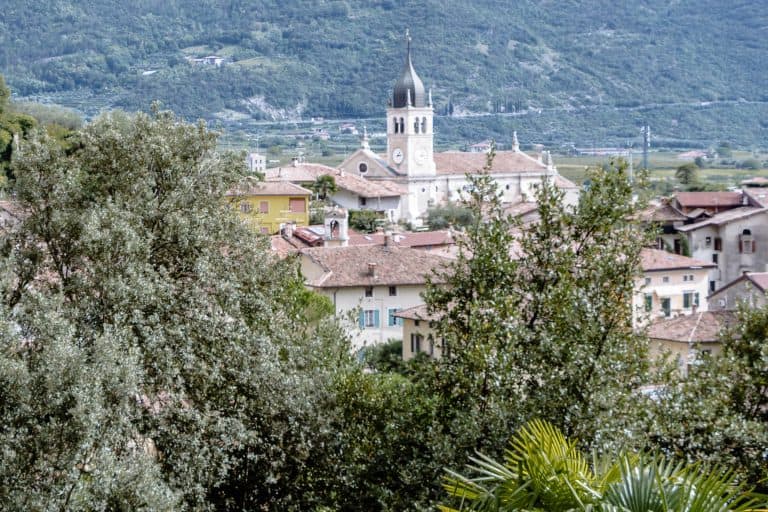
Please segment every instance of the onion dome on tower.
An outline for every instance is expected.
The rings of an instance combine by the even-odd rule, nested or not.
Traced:
[[[423,83],[416,73],[411,60],[411,38],[408,31],[406,31],[407,51],[407,58],[401,75],[394,87],[392,102],[392,107],[397,108],[402,108],[407,106],[422,107],[427,106],[425,90]]]

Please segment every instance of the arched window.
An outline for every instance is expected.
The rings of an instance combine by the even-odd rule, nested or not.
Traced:
[[[405,133],[405,129],[404,120],[402,117],[399,120],[399,127],[400,133]]]
[[[393,118],[393,129],[395,134],[397,134],[399,131],[399,127],[397,117]]]
[[[421,121],[421,132],[423,133],[427,133],[427,122],[426,117],[423,117]]]
[[[414,133],[418,134],[419,132],[419,120],[417,117],[414,121]]]
[[[755,245],[755,241],[751,233],[751,229],[744,229],[741,234],[739,238],[739,249],[741,253],[750,254],[754,253],[756,249]]]

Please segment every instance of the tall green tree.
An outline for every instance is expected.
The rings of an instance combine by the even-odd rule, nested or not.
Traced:
[[[104,116],[82,129],[78,147],[68,152],[42,132],[23,144],[14,159],[17,198],[27,217],[2,244],[8,274],[3,291],[6,319],[22,340],[7,338],[0,352],[0,379],[10,404],[38,404],[34,407],[1,408],[6,442],[0,456],[0,467],[9,468],[2,482],[31,482],[49,489],[39,508],[106,509],[92,496],[121,492],[123,482],[146,483],[169,507],[226,510],[270,508],[287,510],[311,508],[321,492],[307,475],[325,459],[324,448],[333,436],[322,405],[331,398],[332,373],[348,361],[344,339],[334,327],[314,316],[324,308],[309,308],[294,262],[277,262],[258,239],[251,235],[223,200],[223,194],[241,178],[244,167],[237,155],[216,153],[216,135],[201,125],[186,125],[167,112],[132,116],[117,112]],[[61,336],[44,336],[37,324],[47,317],[66,319]],[[75,480],[83,501],[63,507],[57,497],[66,494]],[[66,458],[49,455],[44,442],[56,434]],[[131,447],[151,445],[153,455],[128,457]],[[0,484],[0,501],[20,490]],[[24,460],[38,464],[36,474],[25,474]],[[306,324],[310,314],[316,329],[294,329],[293,324]],[[124,501],[126,508],[142,508],[134,501]],[[85,424],[80,435],[65,436]],[[25,382],[40,382],[40,386],[24,387]],[[112,471],[123,463],[125,472]],[[36,435],[50,429],[45,439]]]
[[[589,172],[591,184],[573,208],[564,204],[562,193],[545,179],[536,192],[540,222],[522,227],[503,214],[496,184],[487,174],[474,179],[469,205],[476,218],[460,242],[461,252],[453,264],[439,277],[445,284],[431,284],[425,298],[431,312],[442,317],[436,328],[447,343],[448,356],[441,358],[434,385],[442,397],[444,418],[441,424],[455,436],[459,451],[503,444],[508,431],[541,414],[551,419],[568,434],[593,442],[608,442],[630,422],[634,391],[646,378],[646,340],[631,328],[631,304],[644,234],[629,220],[634,210],[633,191],[624,164]]]
[[[698,168],[696,164],[692,163],[687,163],[682,165],[678,166],[675,172],[675,176],[679,183],[687,186],[696,184],[698,181]]]

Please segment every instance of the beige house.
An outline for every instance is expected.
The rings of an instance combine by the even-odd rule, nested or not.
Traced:
[[[449,262],[447,258],[421,250],[396,246],[390,242],[383,245],[324,247],[309,248],[299,251],[301,269],[305,278],[306,286],[330,298],[334,305],[336,315],[346,322],[353,341],[353,349],[359,350],[366,346],[382,343],[392,338],[399,340],[402,336],[402,319],[395,316],[398,312],[423,303],[422,293],[426,290],[426,281],[433,271]]]
[[[709,310],[715,311],[722,310],[735,310],[740,302],[745,301],[752,307],[763,307],[767,303],[766,294],[768,291],[768,273],[762,272],[760,273],[746,273],[735,280],[725,285],[707,298]]]
[[[686,376],[690,368],[701,360],[702,355],[718,355],[723,348],[720,340],[723,330],[733,325],[736,320],[736,316],[733,312],[725,311],[704,311],[690,315],[658,320],[650,325],[648,331],[650,355],[653,361],[663,357],[671,357],[682,375]]]
[[[439,336],[435,329],[436,316],[428,314],[426,305],[422,304],[399,312],[395,316],[402,321],[402,359],[407,362],[421,352],[433,358],[439,358],[445,352],[445,339]]]
[[[661,250],[647,248],[642,250],[641,257],[642,276],[638,278],[633,303],[634,325],[643,325],[650,321],[660,318],[691,314],[697,311],[707,311],[707,305],[708,275],[714,264]]]

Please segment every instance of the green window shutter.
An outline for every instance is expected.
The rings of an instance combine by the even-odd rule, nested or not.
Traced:
[[[359,315],[359,326],[361,329],[365,328],[365,312],[362,310],[360,310]]]
[[[373,327],[378,328],[380,325],[379,310],[377,309],[375,310],[374,311],[374,323]]]

